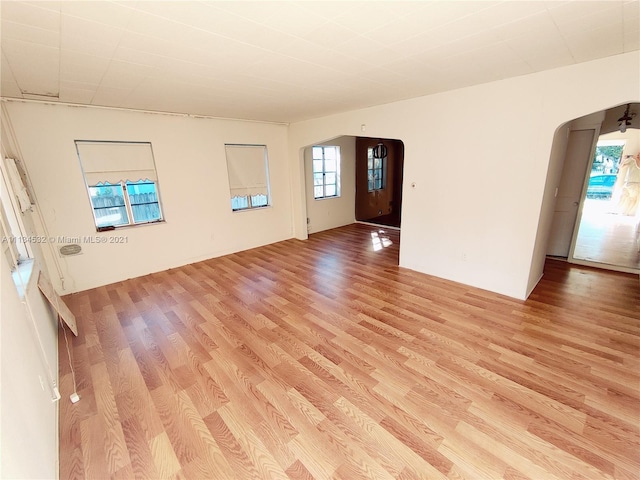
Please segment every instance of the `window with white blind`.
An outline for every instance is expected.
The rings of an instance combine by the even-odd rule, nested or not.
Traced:
[[[91,204],[96,228],[100,231],[122,226],[145,224],[162,221],[163,217],[159,197],[158,182],[151,144],[147,142],[112,142],[76,141],[76,146]]]
[[[270,198],[267,149],[265,145],[248,145],[226,144],[225,148],[230,190],[231,206],[233,211],[238,211],[269,206]]]

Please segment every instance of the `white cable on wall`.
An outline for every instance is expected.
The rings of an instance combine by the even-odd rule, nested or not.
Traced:
[[[80,398],[77,392],[77,385],[76,381],[75,370],[73,364],[72,356],[64,323],[60,315],[58,315],[58,320],[62,328],[64,336],[68,358],[70,370],[71,370],[73,386],[73,392],[70,397],[71,403],[76,403]]]

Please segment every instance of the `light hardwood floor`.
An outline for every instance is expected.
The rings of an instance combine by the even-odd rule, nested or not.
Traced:
[[[60,477],[64,479],[148,478],[215,479],[509,479],[640,479],[640,288],[637,276],[574,266],[549,260],[542,280],[529,299],[524,302],[397,267],[398,233],[361,224],[315,234],[306,242],[291,240],[64,297],[77,317],[80,335],[71,342],[80,402],[71,405],[72,379],[63,338],[60,334]]]

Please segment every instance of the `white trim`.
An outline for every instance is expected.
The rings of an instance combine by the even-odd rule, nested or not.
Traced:
[[[249,119],[225,117],[221,117],[175,112],[156,111],[121,107],[115,107],[99,105],[73,104],[74,103],[27,99],[23,99],[8,97],[0,97],[0,102],[29,103],[66,106],[70,107],[108,110],[133,112],[180,117],[233,121],[268,124],[290,126],[289,122],[283,122]]]
[[[386,228],[398,231],[401,231],[401,227],[397,227],[393,226],[378,224],[370,222],[356,220],[354,223],[356,223],[371,226],[382,228]]]

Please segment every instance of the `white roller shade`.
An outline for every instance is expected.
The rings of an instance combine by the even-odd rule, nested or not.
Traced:
[[[87,185],[92,186],[102,182],[114,184],[124,181],[136,182],[142,180],[157,181],[156,172],[150,143],[99,142],[75,141]]]
[[[268,183],[266,153],[266,147],[262,145],[225,145],[231,197],[251,195],[268,195]]]

